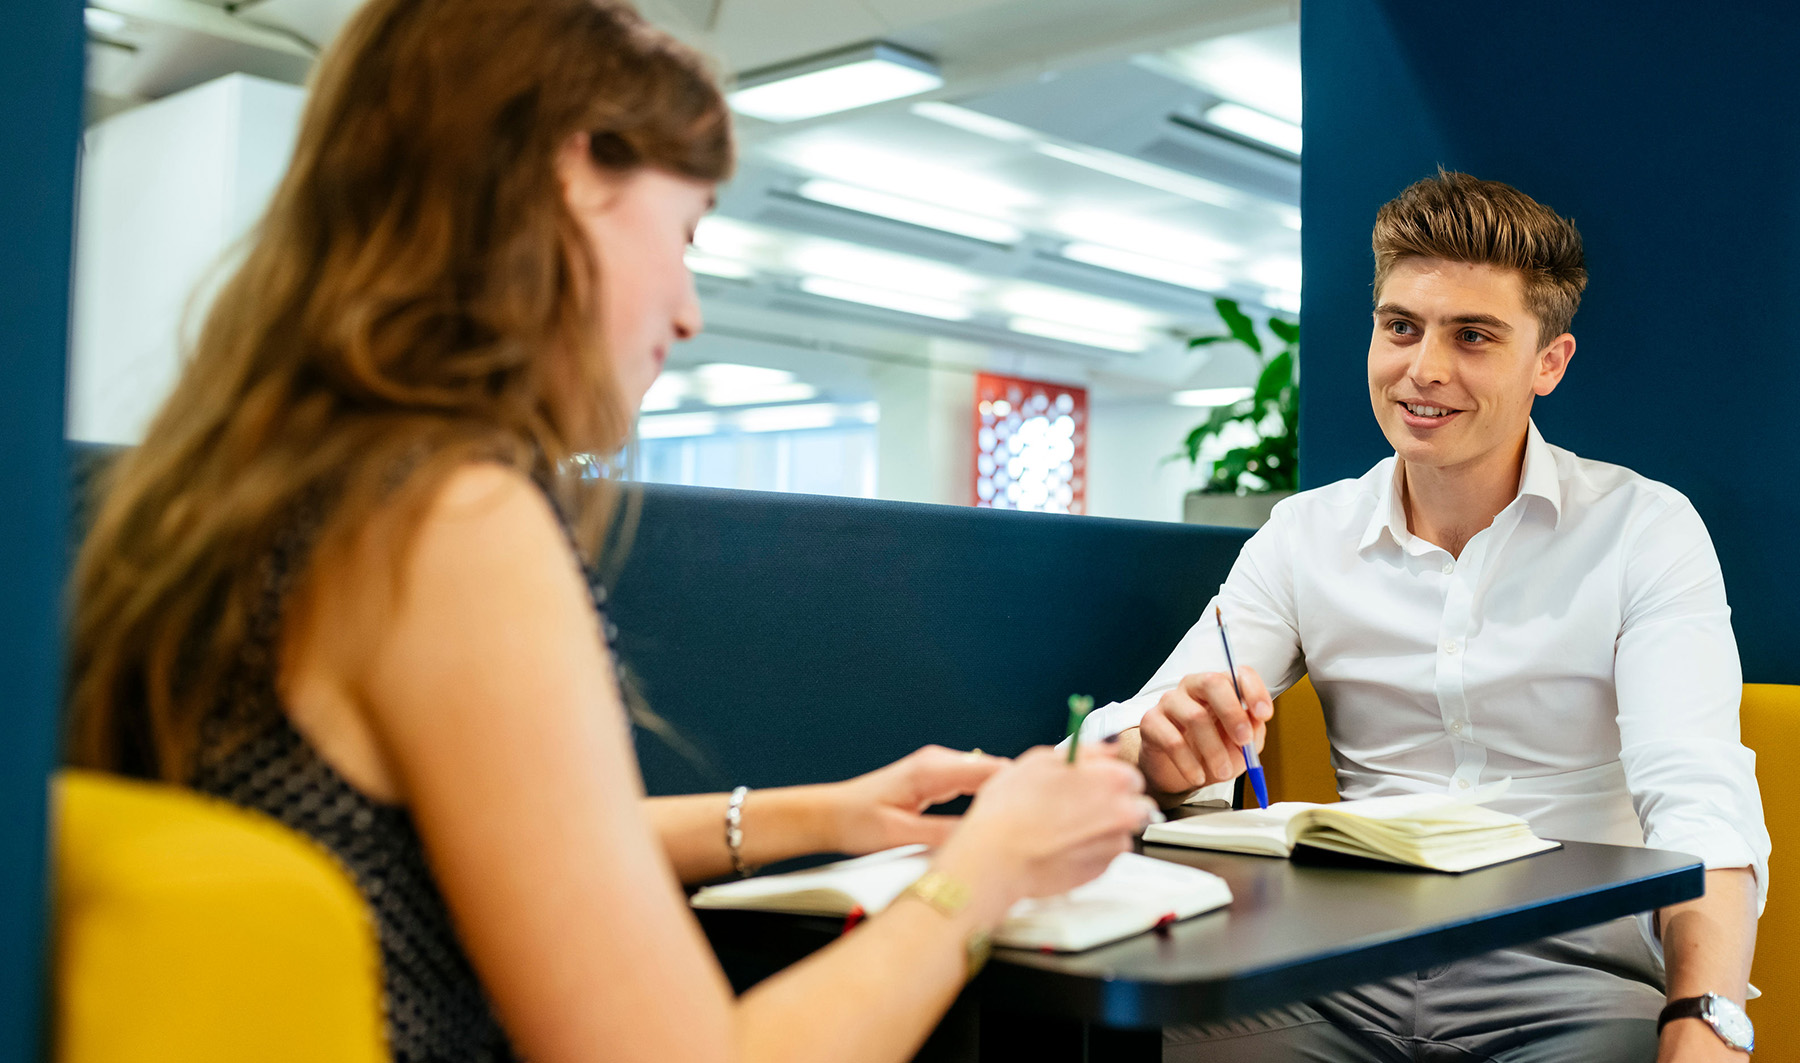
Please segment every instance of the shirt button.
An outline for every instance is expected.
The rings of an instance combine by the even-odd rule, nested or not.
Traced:
[[[1456,782],[1459,789],[1466,790],[1470,788],[1470,782],[1466,779],[1460,779]]]
[[[1463,723],[1460,721],[1453,721],[1450,727],[1452,732],[1460,734],[1463,730]]]
[[[1444,653],[1453,655],[1458,652],[1458,644],[1453,640],[1446,640],[1443,644],[1442,648]]]
[[[1446,561],[1441,570],[1443,574],[1448,575],[1453,574],[1455,567],[1455,563],[1452,561]]]

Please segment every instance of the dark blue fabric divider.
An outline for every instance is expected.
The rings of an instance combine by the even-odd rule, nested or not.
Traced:
[[[54,763],[61,676],[60,607],[65,568],[65,479],[63,442],[70,263],[76,156],[80,133],[84,30],[80,3],[35,1],[8,5],[4,33],[0,33],[0,140],[6,155],[0,167],[0,361],[6,378],[0,409],[0,503],[0,675],[5,679],[0,747],[0,1061],[38,1061],[42,1048],[48,778]]]
[[[803,495],[642,485],[638,522],[611,593],[610,616],[620,629],[620,653],[653,711],[673,727],[685,750],[643,730],[637,741],[647,785],[652,794],[823,781],[871,770],[929,742],[1009,754],[1063,737],[1069,693],[1091,694],[1099,704],[1134,694],[1199,615],[1249,537],[1245,530]],[[90,482],[117,448],[77,444],[72,449],[76,536],[84,529]]]
[[[1389,452],[1368,408],[1365,367],[1370,321],[1370,228],[1379,205],[1440,165],[1511,183],[1575,220],[1585,237],[1592,283],[1573,327],[1579,349],[1564,384],[1536,408],[1546,438],[1587,457],[1623,464],[1687,493],[1707,523],[1721,557],[1748,681],[1800,683],[1800,564],[1792,543],[1800,516],[1800,439],[1789,412],[1800,398],[1800,366],[1782,332],[1785,312],[1799,305],[1800,165],[1800,94],[1793,86],[1793,42],[1800,39],[1800,7],[1777,4],[1641,4],[1631,7],[1534,0],[1472,5],[1429,0],[1308,0],[1301,11],[1307,133],[1303,180],[1306,362],[1301,415],[1302,475],[1308,487],[1359,474]]]
[[[693,765],[652,734],[637,743],[651,793],[687,792],[737,784],[768,786],[837,779],[879,766],[929,742],[1010,755],[1062,737],[1070,693],[1091,694],[1099,704],[1136,693],[1221,584],[1247,535],[1241,530],[892,502],[648,485],[643,490],[642,517],[614,591],[612,612],[621,632],[621,656],[638,677],[649,705],[705,756],[706,766]]]

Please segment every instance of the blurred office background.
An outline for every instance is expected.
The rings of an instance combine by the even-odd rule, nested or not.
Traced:
[[[1142,0],[1110,5],[1051,0],[643,0],[645,15],[712,56],[736,92],[743,161],[690,254],[708,329],[678,350],[648,399],[623,465],[634,479],[1179,521],[1185,494],[1206,479],[1206,461],[1169,460],[1212,407],[1247,395],[1260,364],[1242,345],[1188,348],[1188,338],[1223,331],[1213,300],[1227,296],[1256,318],[1299,313],[1301,97],[1297,3],[1266,0]],[[81,439],[132,442],[177,372],[180,329],[190,326],[233,243],[254,221],[285,164],[312,59],[354,9],[356,0],[95,0],[86,10],[90,88],[78,244],[70,434]]]

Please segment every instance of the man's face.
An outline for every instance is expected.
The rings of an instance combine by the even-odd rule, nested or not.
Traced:
[[[1449,470],[1512,456],[1524,438],[1534,398],[1554,390],[1574,350],[1574,338],[1566,333],[1539,349],[1539,322],[1523,303],[1523,278],[1517,271],[1427,258],[1408,258],[1394,264],[1378,294],[1367,366],[1374,415],[1400,459],[1418,466]]]

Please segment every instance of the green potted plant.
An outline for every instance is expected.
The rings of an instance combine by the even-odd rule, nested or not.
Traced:
[[[1299,324],[1271,315],[1262,323],[1275,342],[1267,344],[1251,318],[1234,299],[1217,298],[1214,305],[1228,332],[1190,338],[1189,349],[1228,343],[1242,344],[1256,355],[1262,368],[1251,396],[1213,409],[1210,417],[1187,435],[1181,456],[1198,467],[1212,451],[1212,469],[1205,485],[1188,496],[1183,510],[1187,522],[1249,527],[1261,526],[1274,504],[1298,489],[1298,430]],[[1229,448],[1217,455],[1222,442]]]

